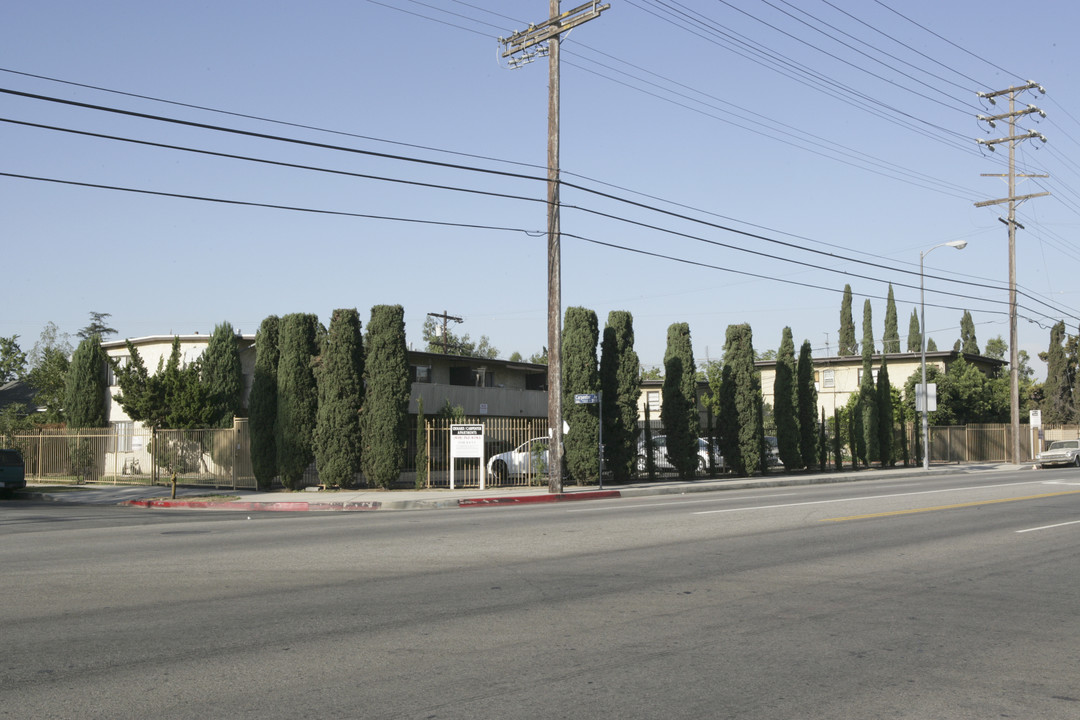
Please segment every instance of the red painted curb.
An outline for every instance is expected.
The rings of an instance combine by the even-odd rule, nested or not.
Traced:
[[[465,499],[459,500],[459,507],[484,507],[488,506],[550,503],[585,500],[616,498],[621,497],[621,492],[617,490],[610,490],[606,491],[593,491],[573,493],[561,493],[544,495]]]

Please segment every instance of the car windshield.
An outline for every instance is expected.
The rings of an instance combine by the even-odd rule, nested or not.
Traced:
[[[1050,445],[1049,450],[1054,450],[1075,449],[1080,448],[1080,440],[1071,440],[1069,441],[1058,441],[1054,442]]]

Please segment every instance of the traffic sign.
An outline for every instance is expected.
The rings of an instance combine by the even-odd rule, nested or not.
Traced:
[[[597,394],[582,393],[580,394],[575,394],[574,399],[575,404],[597,404],[599,401]]]

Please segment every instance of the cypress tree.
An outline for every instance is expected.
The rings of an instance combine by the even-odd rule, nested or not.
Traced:
[[[894,297],[893,287],[890,282],[888,290],[886,312],[885,317],[885,325],[883,337],[883,353],[900,353],[900,341],[898,331],[898,327],[897,312]]]
[[[734,367],[725,361],[720,368],[719,379],[713,383],[714,402],[717,410],[716,414],[718,443],[726,468],[738,474],[745,474],[738,438],[739,419],[736,408]]]
[[[922,344],[922,337],[919,320],[918,311],[913,308],[909,326],[909,330],[907,338],[907,352],[921,352]]]
[[[231,324],[226,321],[215,327],[205,351],[199,359],[202,370],[202,380],[207,389],[211,404],[210,427],[225,428],[232,427],[234,418],[239,414],[241,407],[243,380],[242,368],[236,334]]]
[[[274,478],[278,473],[276,435],[275,429],[277,420],[277,371],[279,359],[278,334],[280,320],[275,314],[263,319],[256,336],[256,356],[252,387],[249,402],[249,424],[252,467],[259,489],[269,490]]]
[[[595,311],[582,307],[568,307],[565,314],[563,336],[563,413],[569,429],[564,442],[566,470],[572,481],[577,484],[594,484],[598,479],[599,408],[593,404],[574,404],[574,395],[579,393],[594,394],[600,389],[597,349],[599,338],[598,320]]]
[[[889,381],[886,357],[883,356],[877,380],[876,392],[877,398],[877,407],[879,418],[879,440],[878,445],[881,467],[893,466],[894,411],[893,406],[892,389]]]
[[[844,287],[840,319],[838,356],[853,356],[858,354],[858,345],[856,341],[852,310],[852,291],[849,283]]]
[[[785,327],[782,332],[782,339],[777,353],[774,383],[774,413],[779,457],[786,471],[803,467],[803,461],[800,451],[801,437],[795,366],[794,344],[790,327]]]
[[[966,354],[972,354],[977,355],[981,354],[977,341],[973,319],[970,312],[965,310],[962,316],[961,325],[960,351]]]
[[[843,470],[841,429],[841,424],[838,411],[834,406],[834,422],[833,451],[835,468],[838,472]]]
[[[927,352],[937,352],[938,348],[933,338],[928,338],[926,342],[926,348]]]
[[[668,457],[682,479],[691,478],[699,466],[698,444],[699,424],[696,397],[696,369],[693,355],[689,325],[685,323],[674,323],[668,327],[666,351],[664,360],[665,370],[662,398],[661,416],[666,435],[666,445]]]
[[[863,421],[861,397],[861,393],[854,393],[849,404],[849,445],[853,469],[858,469],[860,462],[863,466],[867,466],[865,439],[863,432]]]
[[[279,345],[280,351],[277,378],[277,407],[276,442],[280,477],[286,488],[292,490],[298,489],[305,471],[314,459],[313,445],[318,399],[317,383],[313,372],[312,361],[318,351],[316,340],[317,317],[310,314],[295,313],[284,316],[280,323]]]
[[[363,382],[364,360],[360,322],[357,310],[353,308],[333,310],[326,343],[317,375],[319,402],[317,412],[314,449],[320,480],[330,487],[349,487],[360,470],[361,453],[360,412],[363,403],[364,387]]]
[[[422,489],[428,486],[428,460],[426,430],[426,423],[423,405],[423,396],[417,398],[418,411],[417,416],[416,449],[415,463],[416,469],[415,489]]]
[[[362,442],[361,464],[367,481],[381,487],[390,488],[399,478],[404,466],[408,427],[408,406],[410,394],[409,366],[405,330],[404,311],[401,305],[377,305],[372,308],[365,344],[364,381],[366,392],[360,423]]]
[[[820,461],[824,462],[824,450],[818,451],[817,405],[818,401],[814,377],[811,342],[806,339],[801,347],[796,372],[797,408],[800,436],[800,452],[803,463],[807,468],[811,468]]]
[[[100,335],[92,334],[80,342],[73,355],[65,383],[65,397],[64,408],[68,427],[76,429],[105,427],[107,394],[106,375],[107,355],[101,346]]]
[[[725,402],[732,408],[731,423],[722,426],[722,431],[732,439],[728,444],[736,449],[732,462],[727,463],[737,474],[744,475],[765,471],[765,456],[761,385],[760,376],[755,367],[751,328],[748,324],[730,325],[727,329],[724,357],[725,364],[722,385],[726,397],[720,406],[723,410]],[[729,451],[725,446],[725,461]]]
[[[817,455],[819,472],[826,472],[827,461],[828,455],[827,451],[826,428],[826,420],[824,407],[821,407],[821,414],[820,423],[818,427],[818,451]]]
[[[1047,424],[1063,424],[1067,422],[1071,405],[1072,391],[1069,379],[1067,356],[1063,344],[1065,336],[1065,323],[1061,320],[1051,328],[1049,345],[1045,358],[1047,366],[1047,375],[1043,387],[1043,421]]]
[[[631,313],[624,311],[611,311],[608,317],[601,346],[600,381],[603,394],[603,432],[605,464],[612,474],[614,482],[624,482],[631,478],[634,470],[637,452],[638,418],[638,402],[640,394],[640,367],[638,355],[634,349],[633,319]]]
[[[860,454],[865,465],[880,458],[880,419],[877,401],[877,394],[872,371],[872,357],[874,350],[871,304],[869,298],[864,301],[863,334],[863,375],[860,387],[860,400],[862,407],[862,423],[865,440],[865,455]]]
[[[74,353],[65,382],[65,401],[64,408],[68,427],[72,429],[98,428],[106,426],[106,400],[107,396],[106,375],[107,356],[100,344],[100,335],[91,334],[80,342]],[[69,447],[72,470],[81,481],[88,481],[96,478],[94,453],[91,439],[70,440]]]

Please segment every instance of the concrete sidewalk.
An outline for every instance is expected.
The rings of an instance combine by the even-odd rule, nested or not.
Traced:
[[[123,486],[101,485],[71,486],[32,485],[16,493],[16,497],[75,504],[117,505],[142,508],[197,509],[292,512],[303,511],[361,511],[438,509],[504,506],[730,490],[906,478],[958,472],[971,473],[1026,469],[1032,466],[998,463],[982,463],[967,465],[934,465],[928,472],[916,467],[818,473],[771,474],[763,477],[657,481],[607,486],[602,490],[594,486],[565,488],[564,493],[552,494],[544,487],[517,487],[484,489],[375,490],[371,489],[337,491],[261,492],[248,490],[178,487],[176,500],[172,500],[170,486]]]

